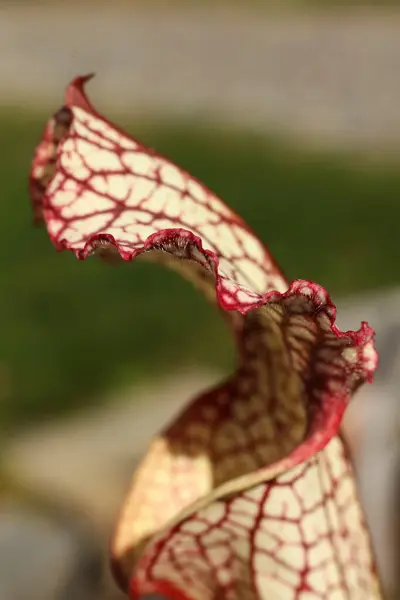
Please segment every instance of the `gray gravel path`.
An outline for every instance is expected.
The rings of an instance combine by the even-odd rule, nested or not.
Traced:
[[[198,117],[210,112],[229,122],[254,124],[266,130],[276,129],[337,143],[377,146],[398,146],[400,141],[400,13],[374,15],[370,13],[303,16],[238,15],[204,12],[169,13],[99,9],[71,6],[67,4],[21,8],[16,4],[0,7],[0,104],[15,102],[22,106],[52,101],[59,104],[64,86],[75,74],[96,71],[99,75],[91,85],[92,93],[101,107],[133,112],[148,109]]]

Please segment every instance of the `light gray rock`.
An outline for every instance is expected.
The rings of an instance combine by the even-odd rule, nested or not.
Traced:
[[[0,508],[0,598],[6,600],[99,600],[102,582],[102,557],[91,539],[78,527],[70,523],[58,521],[15,506],[5,505]]]
[[[78,508],[90,517],[91,521],[103,531],[113,524],[136,465],[152,436],[197,393],[220,380],[222,376],[216,372],[195,370],[171,374],[170,378],[125,390],[120,396],[116,395],[98,410],[89,410],[86,415],[80,414],[69,419],[39,427],[10,441],[4,455],[4,463],[9,471],[16,474],[29,488],[52,498],[54,503],[61,502]]]
[[[16,102],[20,105],[54,102],[55,108],[60,104],[64,87],[74,75],[95,71],[99,75],[89,88],[100,106],[129,111],[131,115],[143,110],[196,117],[215,113],[219,122],[251,124],[259,129],[285,131],[325,143],[329,141],[347,146],[352,143],[361,148],[400,145],[400,127],[398,109],[400,102],[400,78],[396,76],[400,67],[400,15],[395,12],[381,13],[345,11],[332,14],[281,16],[243,12],[239,17],[231,11],[213,13],[209,2],[205,11],[117,9],[107,3],[99,11],[91,4],[58,2],[26,3],[9,2],[0,9],[0,103]]]
[[[91,548],[86,537],[69,522],[66,526],[22,513],[9,511],[0,516],[0,600],[109,600],[116,600],[126,597],[119,593],[107,569],[101,596],[89,595],[97,588],[97,560],[107,561],[108,545],[112,528],[135,466],[150,438],[195,394],[221,378],[216,372],[195,370],[172,375],[169,379],[127,390],[98,410],[91,410],[86,414],[41,427],[10,441],[4,455],[4,465],[30,490],[50,499],[52,505],[76,507],[95,526],[99,534],[98,547]],[[28,584],[35,591],[37,582],[38,595],[26,595]],[[10,542],[12,551],[7,555],[6,551]],[[153,600],[162,600],[162,597],[153,596]],[[57,582],[62,582],[62,588],[57,588]],[[3,578],[2,569],[8,576]]]

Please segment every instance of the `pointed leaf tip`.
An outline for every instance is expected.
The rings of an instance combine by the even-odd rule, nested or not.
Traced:
[[[85,87],[88,82],[95,77],[95,73],[89,73],[89,74],[75,77],[68,86],[65,93],[65,104],[71,108],[75,106],[80,108],[89,112],[93,112],[94,108],[91,103],[86,94]]]

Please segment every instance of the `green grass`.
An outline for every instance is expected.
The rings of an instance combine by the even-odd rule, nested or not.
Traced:
[[[219,317],[193,289],[176,275],[154,265],[131,264],[109,267],[94,259],[84,263],[76,261],[72,255],[55,253],[43,229],[33,229],[26,190],[26,181],[31,154],[42,127],[42,119],[10,113],[0,115],[2,150],[0,169],[2,185],[1,217],[2,231],[0,262],[2,272],[0,302],[2,339],[0,361],[0,421],[9,428],[96,401],[114,386],[162,373],[176,366],[197,362],[227,366],[232,356],[230,342]],[[396,168],[364,166],[337,156],[291,150],[273,140],[189,124],[140,124],[130,126],[146,142],[177,161],[204,181],[245,217],[282,264],[289,278],[310,278],[326,286],[334,298],[342,294],[394,284],[400,281],[398,234],[400,214],[400,174]]]

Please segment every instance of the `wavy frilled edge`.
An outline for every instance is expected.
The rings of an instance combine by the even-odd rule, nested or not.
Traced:
[[[203,248],[201,240],[189,231],[178,229],[161,231],[150,236],[142,247],[134,251],[128,251],[119,245],[111,235],[105,234],[98,234],[90,237],[82,250],[74,250],[66,240],[56,240],[53,236],[52,241],[58,251],[72,250],[79,260],[84,260],[97,251],[101,252],[104,246],[115,248],[121,258],[125,261],[132,261],[141,254],[148,251],[155,250],[167,243],[172,243],[180,246],[183,241],[194,246],[212,262],[216,280],[215,286],[216,296],[221,308],[228,311],[237,311],[244,316],[250,311],[272,303],[280,303],[300,295],[311,302],[311,313],[326,315],[330,323],[330,331],[339,339],[347,339],[349,350],[357,352],[353,360],[356,365],[354,372],[361,382],[373,383],[373,376],[378,364],[378,355],[373,344],[375,331],[363,320],[358,331],[341,331],[336,324],[336,307],[323,287],[308,280],[295,280],[289,286],[287,291],[283,293],[272,291],[265,293],[257,302],[245,304],[227,301],[221,277],[218,271],[218,258],[214,253]],[[316,422],[307,444],[295,449],[287,458],[276,464],[275,474],[282,472],[289,465],[294,466],[303,461],[323,448],[327,443],[338,431],[346,406],[344,404],[342,410],[332,414],[328,411],[322,413]],[[231,490],[228,485],[223,492],[228,494]]]
[[[349,338],[349,346],[360,347],[364,346],[374,339],[375,332],[366,321],[362,321],[359,330],[354,330],[341,331],[336,324],[337,308],[323,287],[309,280],[294,280],[289,286],[286,292],[270,291],[260,296],[259,300],[246,303],[231,300],[227,300],[223,285],[223,279],[219,271],[219,257],[213,252],[204,248],[201,239],[188,230],[180,229],[166,229],[149,236],[141,247],[134,250],[127,250],[116,241],[112,235],[105,233],[101,233],[90,236],[82,249],[76,249],[65,239],[58,240],[56,235],[49,236],[57,251],[73,251],[78,260],[84,260],[97,252],[108,251],[113,248],[124,261],[130,262],[143,253],[151,251],[170,244],[179,248],[183,245],[192,245],[211,262],[215,279],[215,287],[216,297],[221,308],[228,311],[237,311],[244,316],[248,311],[257,309],[269,303],[276,303],[284,299],[297,295],[301,295],[311,301],[313,312],[317,314],[323,312],[329,319],[331,332],[338,338]],[[372,383],[373,375],[378,363],[378,354],[372,350],[362,359],[359,372],[368,382]]]
[[[237,311],[244,316],[250,311],[272,303],[283,303],[287,300],[301,296],[310,302],[309,312],[318,315],[324,314],[329,320],[331,332],[339,339],[347,339],[349,351],[353,350],[357,352],[352,361],[356,366],[354,372],[359,379],[369,383],[373,383],[373,376],[378,364],[378,355],[373,344],[375,331],[363,320],[358,331],[349,330],[345,331],[340,330],[336,324],[336,307],[323,287],[308,280],[295,280],[289,286],[286,292],[282,293],[275,291],[266,292],[259,300],[251,303],[236,303],[227,299],[223,284],[222,278],[218,270],[219,259],[213,252],[204,249],[200,238],[186,230],[178,229],[162,231],[149,236],[141,248],[132,251],[128,251],[119,245],[111,235],[105,234],[97,234],[90,237],[82,250],[74,250],[66,240],[56,240],[53,236],[52,241],[58,251],[72,250],[79,260],[83,260],[97,252],[101,252],[104,246],[115,248],[121,258],[125,261],[131,261],[143,253],[151,251],[170,243],[179,247],[183,242],[192,245],[211,262],[215,276],[215,290],[217,299],[221,308],[228,311]],[[324,428],[324,433],[315,438],[315,444],[312,448],[312,453],[318,452],[337,431],[342,415],[335,414],[325,418],[318,423],[318,428]],[[296,458],[296,464],[307,458],[308,454],[296,449],[290,456]]]
[[[195,178],[166,159],[131,138],[96,111],[84,92],[84,85],[89,76],[76,78],[67,89],[66,104],[48,123],[34,157],[30,179],[30,190],[36,222],[45,221],[52,241],[58,251],[71,250],[80,261],[94,254],[130,261],[140,256],[154,256],[165,262],[175,261],[173,266],[184,272],[199,267],[192,278],[199,279],[206,292],[211,287],[218,305],[230,315],[253,316],[267,308],[278,307],[283,314],[310,318],[315,326],[341,344],[334,352],[328,345],[328,360],[339,360],[340,387],[329,389],[330,375],[325,373],[326,387],[323,401],[308,414],[305,434],[301,442],[283,457],[251,472],[230,477],[193,502],[178,507],[176,513],[164,524],[168,531],[193,515],[233,495],[239,495],[256,486],[266,484],[314,457],[338,434],[341,418],[352,393],[364,381],[371,381],[378,360],[373,341],[373,331],[364,321],[358,331],[341,331],[336,324],[336,309],[324,288],[310,281],[297,280],[288,286],[271,256],[244,222]],[[152,181],[155,190],[169,192],[170,203],[177,205],[188,199],[207,213],[210,223],[215,223],[210,217],[216,217],[240,238],[244,257],[238,258],[225,238],[209,239],[206,244],[194,225],[191,229],[180,226],[185,219],[185,209],[175,218],[169,213],[170,205],[163,206],[163,221],[177,222],[177,226],[163,228],[141,237],[117,224],[119,216],[143,210],[143,204],[134,199],[134,186],[143,180]],[[96,190],[92,182],[94,176],[106,178],[108,170],[133,180],[133,187],[126,186],[126,195],[114,200],[114,208],[108,208],[109,226],[103,230],[94,218],[89,226],[80,213],[70,215],[75,202],[82,200],[82,192],[90,190],[90,200],[95,202],[108,197],[109,192]],[[122,166],[110,169],[104,160],[96,160],[96,146],[110,148],[108,156]],[[241,320],[233,319],[232,324],[239,346],[247,334]],[[254,286],[249,286],[246,265],[255,267],[256,276]],[[134,165],[145,158],[149,167],[145,174]],[[118,578],[126,588],[126,576],[116,564],[115,569]],[[171,183],[172,173],[175,181],[184,182],[184,188]],[[190,268],[182,269],[182,259],[187,259]],[[123,154],[130,154],[129,167]],[[201,276],[205,271],[208,277],[204,283]],[[255,319],[255,326],[264,327]],[[69,184],[67,199],[65,183]],[[163,172],[169,169],[167,178]]]
[[[129,251],[120,246],[112,236],[104,233],[90,236],[82,250],[74,250],[66,240],[58,240],[50,235],[57,251],[72,250],[79,260],[84,260],[95,253],[113,247],[124,261],[131,261],[143,253],[157,249],[167,243],[180,246],[183,241],[193,245],[200,252],[211,261],[216,279],[215,286],[216,297],[221,308],[228,311],[237,311],[243,315],[267,304],[284,302],[300,295],[310,301],[312,314],[326,314],[330,323],[330,331],[339,339],[348,339],[349,350],[358,351],[353,360],[356,365],[353,373],[360,379],[360,385],[363,381],[373,383],[373,376],[378,364],[378,357],[373,344],[375,332],[364,320],[361,325],[358,331],[341,331],[336,324],[336,308],[324,288],[308,280],[296,280],[291,283],[287,291],[283,293],[272,291],[265,293],[257,302],[245,304],[232,302],[226,298],[221,277],[218,270],[219,259],[213,252],[204,249],[200,238],[186,230],[178,229],[161,231],[150,236],[140,249]],[[303,443],[281,461],[276,463],[268,478],[274,477],[288,468],[295,466],[321,450],[338,431],[346,407],[344,403],[338,406],[335,402],[319,414],[310,431],[307,443]],[[233,492],[241,487],[243,479],[238,479],[234,483],[226,484],[219,489],[221,495]],[[334,413],[329,409],[334,407]]]

